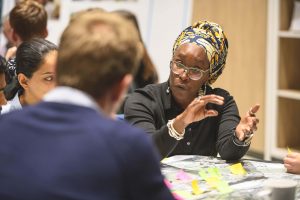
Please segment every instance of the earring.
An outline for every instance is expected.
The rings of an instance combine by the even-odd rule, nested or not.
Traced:
[[[169,86],[166,90],[166,93],[169,94],[170,93],[170,89]]]
[[[205,84],[201,86],[198,92],[198,96],[201,96],[199,97],[206,95],[206,88],[207,84],[205,82]]]

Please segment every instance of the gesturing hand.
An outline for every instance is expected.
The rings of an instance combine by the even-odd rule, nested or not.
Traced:
[[[290,153],[284,158],[283,162],[284,160],[284,165],[287,170],[287,172],[296,174],[300,174],[300,154],[298,153]]]
[[[199,121],[207,117],[216,116],[218,115],[218,111],[210,109],[206,109],[206,104],[211,103],[219,105],[222,105],[224,102],[224,98],[220,96],[211,94],[213,95],[207,95],[200,97],[195,98],[180,115],[177,116],[173,124],[173,126],[177,131],[178,132],[183,132],[186,126],[193,122]]]
[[[257,124],[259,123],[259,119],[256,117],[256,113],[259,109],[260,105],[257,104],[251,108],[246,114],[244,118],[243,116],[240,121],[240,122],[236,128],[236,136],[240,141],[244,141],[246,138],[250,138],[251,139],[253,135],[253,132],[257,130]]]

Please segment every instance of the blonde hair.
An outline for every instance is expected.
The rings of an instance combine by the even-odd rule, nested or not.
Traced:
[[[69,24],[62,35],[59,47],[57,66],[57,79],[59,85],[74,87],[83,91],[95,98],[100,98],[116,83],[122,79],[127,74],[134,73],[141,58],[142,52],[141,44],[138,33],[132,24],[116,14],[103,12],[87,12]]]

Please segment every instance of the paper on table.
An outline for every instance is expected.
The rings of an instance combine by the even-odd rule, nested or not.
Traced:
[[[174,186],[166,179],[164,179],[164,182],[166,186],[170,189]]]
[[[218,182],[217,188],[220,192],[224,194],[225,193],[229,193],[233,191],[233,189],[229,186],[227,182],[223,181],[219,181],[221,182]]]
[[[198,181],[197,180],[193,180],[192,183],[193,194],[194,193],[196,195],[202,194],[204,192],[199,188],[198,183]]]
[[[180,171],[176,174],[176,179],[178,180],[189,181],[193,179],[186,173],[181,169],[182,170],[178,170]]]
[[[207,181],[208,178],[215,177],[220,178],[218,179],[222,178],[222,176],[218,168],[214,167],[212,168],[207,168],[207,170],[203,169],[202,168],[199,172],[199,174],[202,179]]]
[[[210,167],[212,168],[208,168],[207,170],[210,175],[211,176],[218,177],[222,178],[222,176],[218,168],[216,167]]]
[[[230,170],[232,174],[239,175],[246,175],[247,173],[245,169],[244,168],[241,163],[238,163],[234,164],[230,166],[229,167]]]
[[[172,193],[174,196],[176,200],[193,199],[191,198],[193,198],[192,194],[189,193],[189,192],[177,190],[175,191],[172,192]]]
[[[161,159],[161,163],[166,164],[170,164],[175,162],[175,163],[179,161],[186,160],[194,157],[193,156],[193,155],[188,156],[184,155],[178,155],[174,156],[165,158],[162,160]]]
[[[215,188],[216,189],[222,193],[228,193],[233,191],[231,187],[230,187],[226,181],[222,180],[222,177],[220,172],[218,168],[208,168],[207,171],[207,173],[205,169],[201,169],[199,172],[199,176],[200,175],[202,179],[204,179],[211,188]]]
[[[288,154],[291,154],[292,152],[290,148],[288,146],[287,148]]]

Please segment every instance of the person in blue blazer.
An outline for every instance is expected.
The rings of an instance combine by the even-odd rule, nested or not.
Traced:
[[[41,200],[62,200],[97,200],[167,200],[174,198],[164,183],[159,164],[159,156],[150,139],[142,130],[132,127],[124,122],[113,119],[122,101],[133,78],[133,73],[142,55],[138,34],[132,24],[131,24],[115,14],[103,12],[87,12],[70,23],[63,33],[60,43],[57,61],[57,87],[45,95],[42,102],[32,106],[28,106],[21,110],[11,112],[0,117],[0,199],[12,200],[16,199]]]

